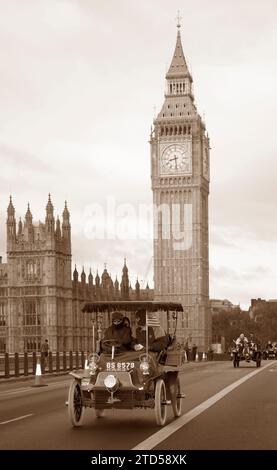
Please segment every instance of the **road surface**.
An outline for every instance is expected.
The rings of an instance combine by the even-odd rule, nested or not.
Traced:
[[[73,449],[102,450],[154,449],[159,450],[200,450],[277,449],[277,361],[263,361],[261,369],[256,368],[254,363],[241,363],[240,368],[234,368],[231,362],[203,362],[186,364],[184,372],[181,376],[182,389],[186,394],[183,404],[182,416],[175,421],[169,406],[168,421],[164,428],[157,427],[155,423],[154,410],[108,410],[103,418],[96,418],[92,409],[87,409],[83,427],[72,428],[68,419],[68,411],[66,405],[69,384],[71,380],[70,376],[43,377],[48,386],[39,388],[32,388],[35,379],[16,381],[11,379],[0,383],[0,449],[65,450]]]

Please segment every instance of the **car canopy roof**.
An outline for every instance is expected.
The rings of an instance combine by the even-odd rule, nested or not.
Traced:
[[[108,312],[116,310],[123,310],[129,312],[133,312],[137,311],[142,310],[150,312],[161,310],[162,311],[183,311],[183,306],[179,303],[169,302],[147,301],[96,301],[94,302],[86,303],[83,308],[82,311],[86,313],[97,312]]]

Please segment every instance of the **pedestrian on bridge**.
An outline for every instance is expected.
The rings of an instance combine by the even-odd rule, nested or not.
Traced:
[[[49,347],[48,341],[46,338],[44,342],[42,345],[41,350],[43,356],[44,366],[45,369],[48,364]]]
[[[184,349],[186,357],[187,362],[189,362],[190,358],[190,350],[188,342],[188,339],[187,339],[184,345]]]
[[[197,360],[196,359],[197,349],[198,349],[196,344],[194,342],[192,349],[192,351],[193,361]]]

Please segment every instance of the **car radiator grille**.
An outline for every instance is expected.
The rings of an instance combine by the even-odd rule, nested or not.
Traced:
[[[140,397],[136,397],[136,392],[131,390],[126,390],[118,392],[115,392],[113,396],[115,400],[113,403],[108,403],[111,396],[109,392],[105,390],[94,391],[95,408],[99,407],[124,408],[133,408],[136,404],[136,400]]]

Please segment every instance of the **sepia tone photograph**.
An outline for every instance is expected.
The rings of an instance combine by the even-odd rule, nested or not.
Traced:
[[[152,0],[0,0],[0,443],[1,457],[7,451],[84,451],[89,465],[114,465],[117,469],[139,464],[187,464],[192,451],[219,451],[277,451],[276,391],[277,379],[277,264],[276,177],[277,173],[275,116],[277,99],[277,4],[275,0]]]

